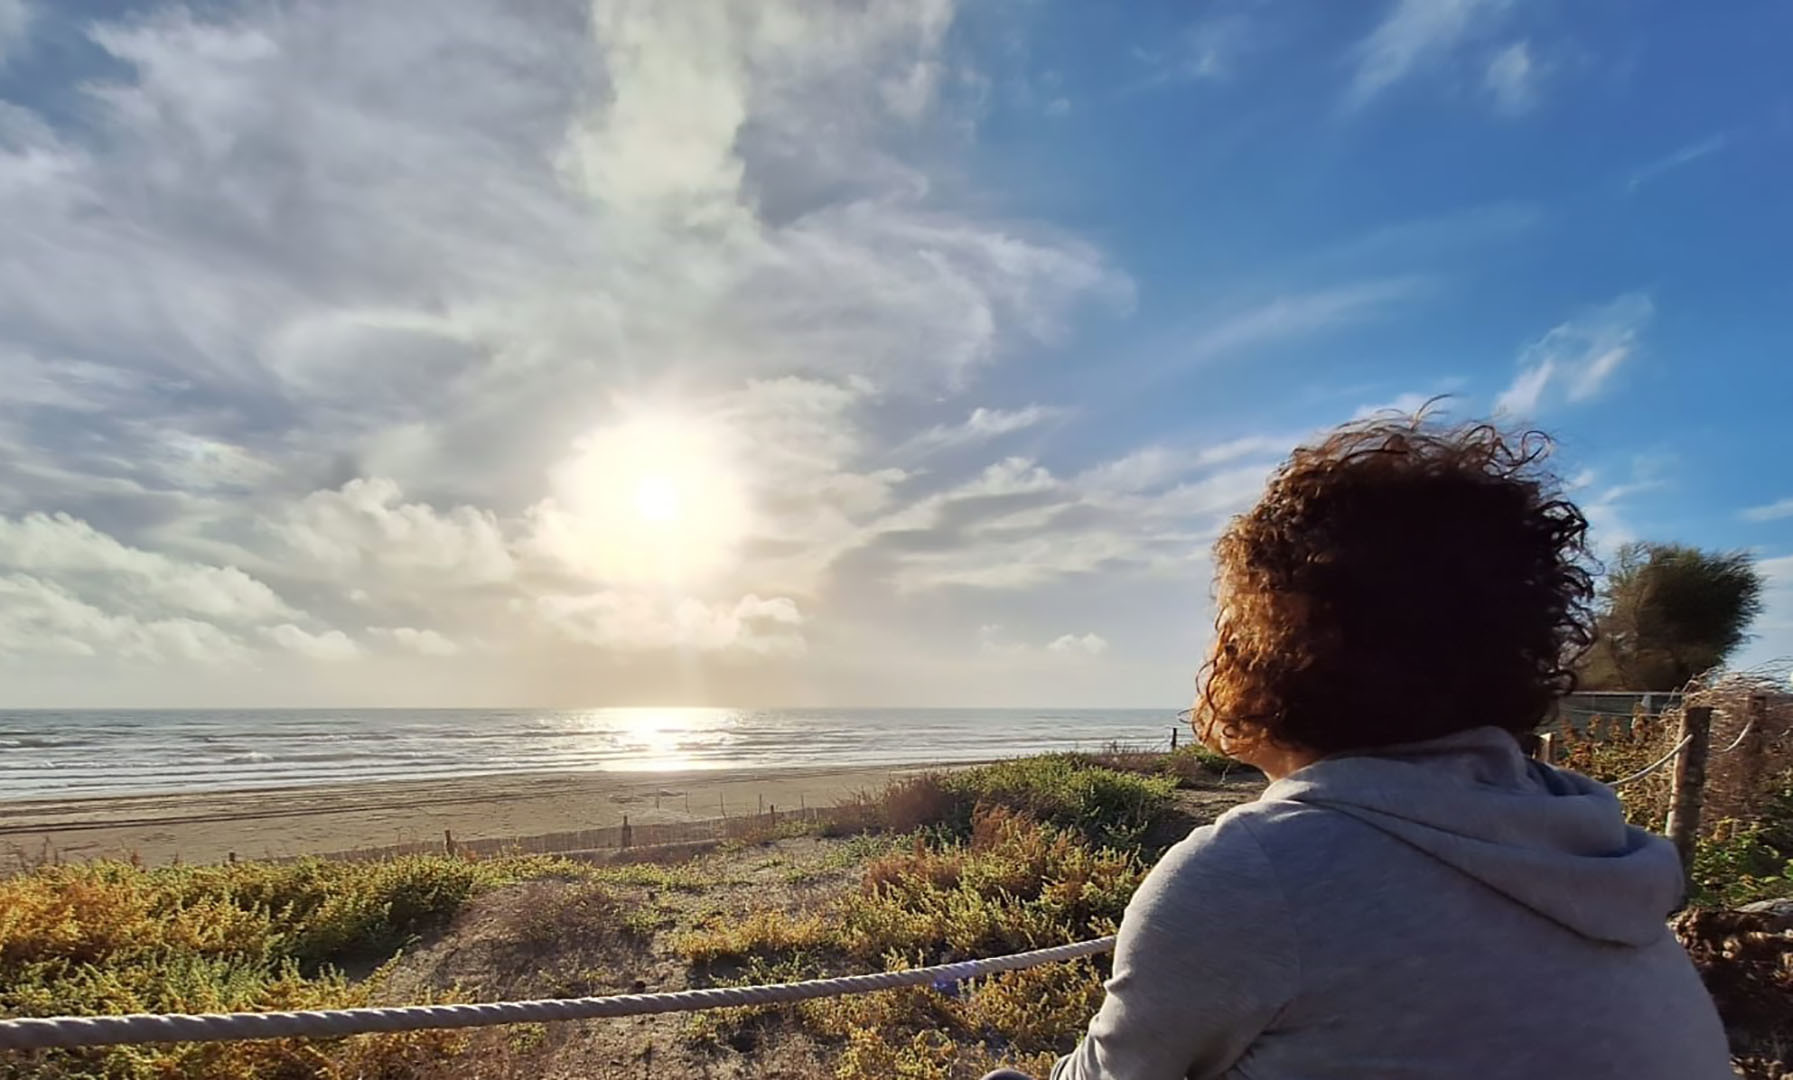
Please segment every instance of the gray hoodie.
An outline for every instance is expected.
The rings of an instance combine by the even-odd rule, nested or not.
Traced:
[[[1054,1069],[1053,1080],[1172,1080],[1182,1076],[1280,1080],[1601,1077],[1653,1080],[1719,1080],[1732,1076],[1724,1034],[1710,999],[1664,920],[1681,897],[1681,866],[1666,840],[1626,825],[1615,794],[1589,779],[1529,761],[1505,731],[1485,727],[1423,744],[1324,759],[1268,787],[1258,801],[1236,808],[1171,849],[1144,882],[1125,912],[1107,997],[1081,1046]]]

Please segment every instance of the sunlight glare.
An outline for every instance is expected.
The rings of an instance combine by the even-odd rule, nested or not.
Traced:
[[[567,564],[595,579],[688,585],[730,569],[748,526],[746,487],[737,469],[728,430],[717,423],[665,411],[635,411],[597,428],[577,442],[573,454],[552,472],[552,499],[536,510],[538,542]]]
[[[657,474],[650,474],[642,477],[636,485],[635,500],[636,511],[644,521],[657,524],[671,524],[680,517],[683,501],[678,487],[669,477]]]

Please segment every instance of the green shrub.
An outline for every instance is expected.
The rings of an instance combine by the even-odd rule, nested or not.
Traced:
[[[733,963],[727,982],[797,979],[855,969],[891,970],[1055,945],[1112,931],[1145,870],[1135,854],[1091,847],[1079,832],[1038,823],[1017,811],[995,806],[977,812],[967,839],[932,843],[917,833],[906,850],[891,850],[867,863],[858,889],[826,909],[797,914],[759,913],[715,916],[678,942],[693,964]],[[1101,997],[1104,961],[1083,961],[1000,975],[955,987],[920,987],[863,996],[825,999],[792,1006],[739,1009],[705,1015],[693,1022],[693,1033],[703,1040],[738,1043],[740,1033],[787,1021],[838,1047],[837,1076],[847,1080],[880,1076],[951,1077],[977,1075],[1004,1062],[1040,1069],[1071,1047]]]
[[[120,862],[48,865],[0,882],[0,1013],[17,1016],[338,1008],[369,1004],[370,982],[348,979],[344,966],[375,966],[417,936],[440,926],[478,889],[531,877],[578,872],[564,860],[525,858],[474,862],[438,856],[369,862],[244,863],[147,869]],[[0,1077],[101,1076],[118,1080],[155,1077],[350,1076],[408,1077],[463,1044],[460,1033],[425,1032],[318,1043],[305,1040],[162,1045],[48,1052],[0,1066]]]

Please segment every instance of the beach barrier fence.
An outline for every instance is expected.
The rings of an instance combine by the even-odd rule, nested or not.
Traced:
[[[618,825],[527,836],[462,838],[445,829],[442,838],[349,849],[312,856],[291,856],[274,861],[295,861],[304,857],[368,861],[411,855],[446,854],[486,857],[507,854],[562,854],[591,851],[613,851],[716,841],[761,839],[784,830],[865,823],[867,811],[855,804],[829,807],[801,807],[785,811],[772,806],[762,813],[716,818],[640,823],[625,821]]]

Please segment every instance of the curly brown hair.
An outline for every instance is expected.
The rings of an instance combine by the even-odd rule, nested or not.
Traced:
[[[1523,736],[1547,717],[1555,700],[1575,687],[1574,663],[1594,639],[1586,520],[1544,464],[1553,443],[1539,431],[1507,433],[1490,423],[1441,427],[1422,414],[1380,417],[1341,426],[1316,444],[1300,448],[1274,473],[1257,505],[1232,521],[1216,543],[1216,639],[1203,673],[1194,723],[1204,743],[1242,747],[1267,739],[1277,746],[1327,753],[1415,742],[1489,724]]]

